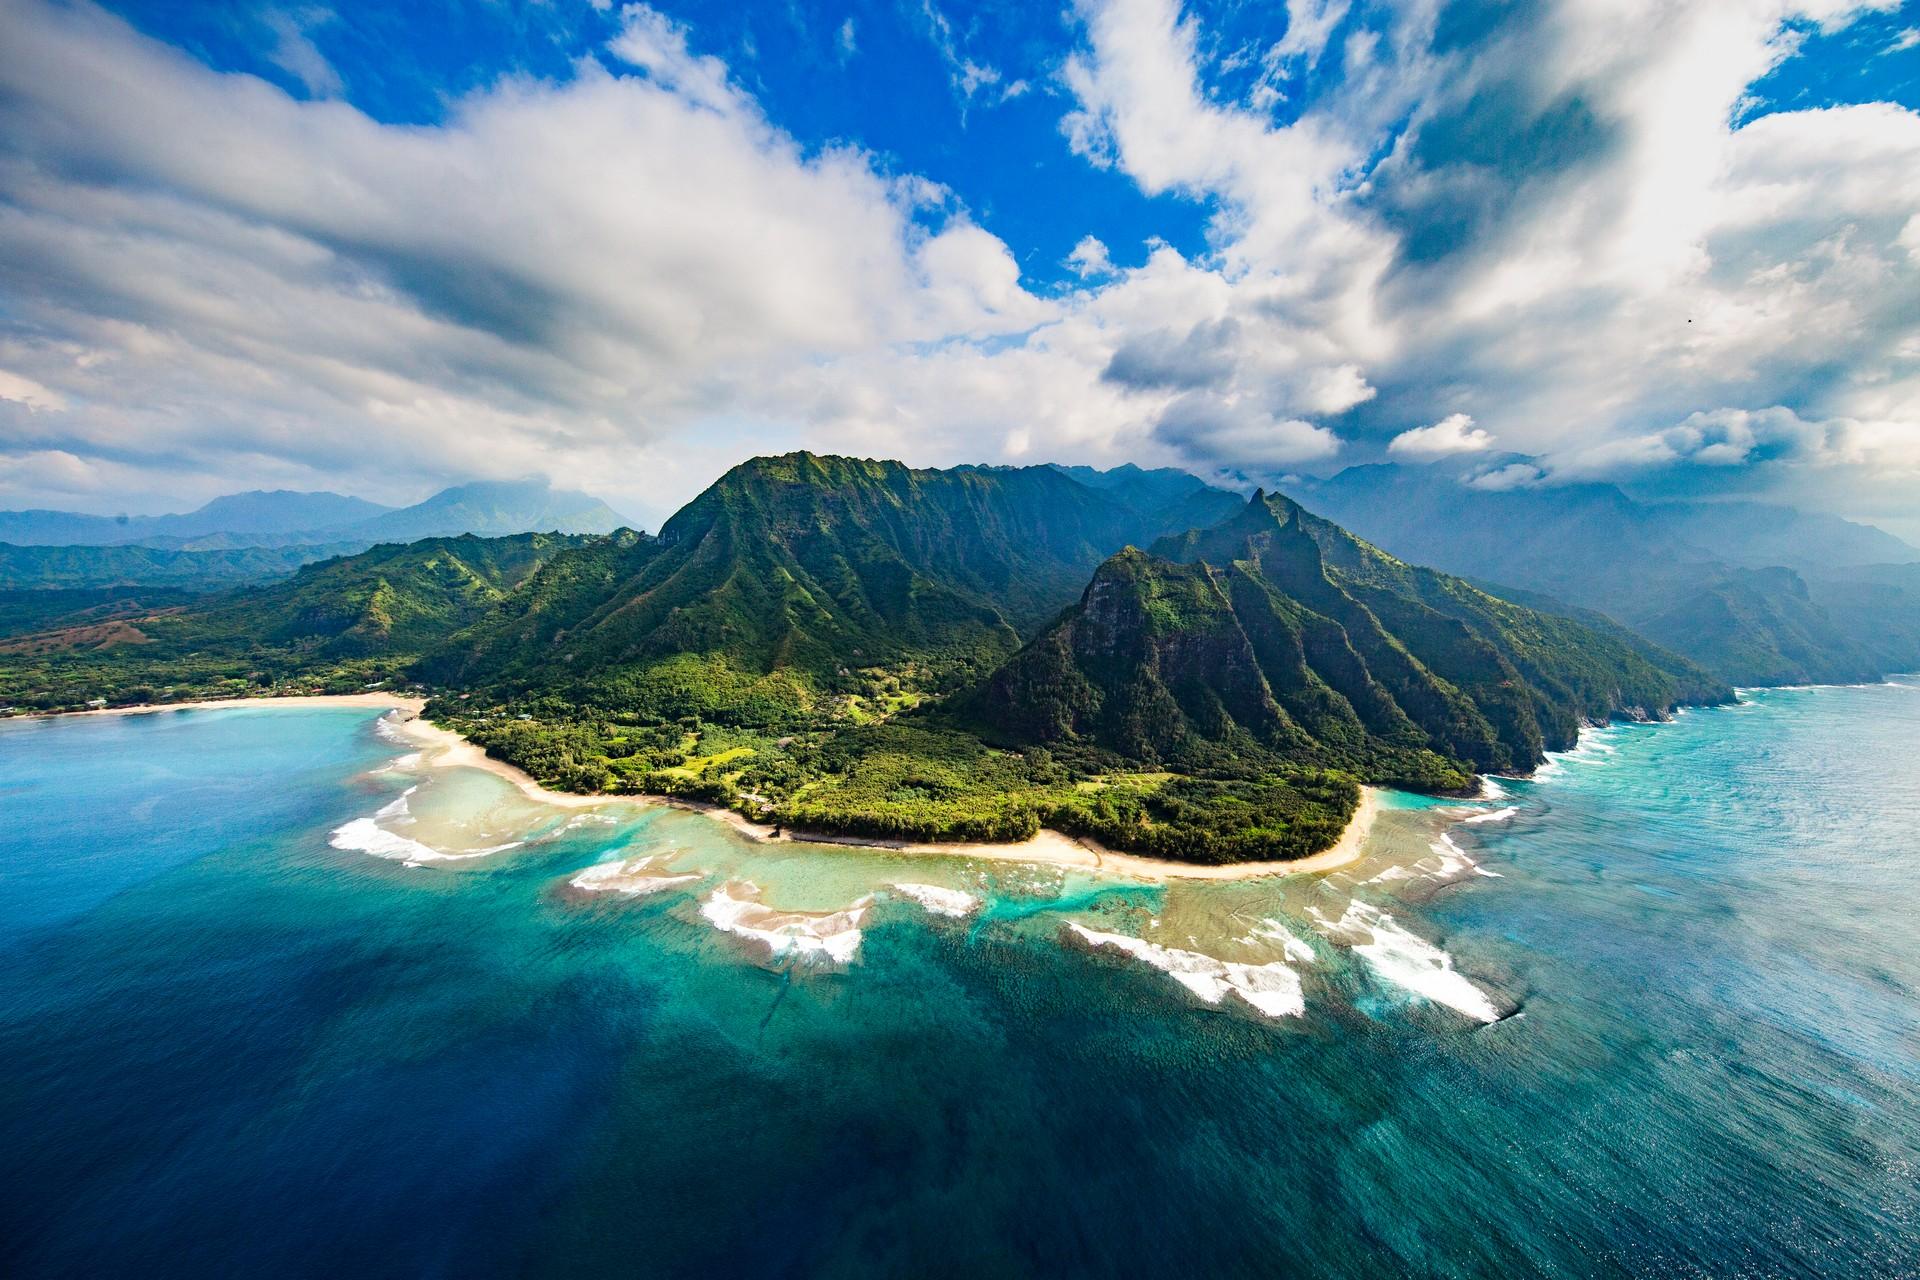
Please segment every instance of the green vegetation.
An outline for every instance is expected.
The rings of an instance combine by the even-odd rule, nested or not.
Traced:
[[[1208,863],[1302,857],[1337,840],[1358,801],[1356,784],[1343,774],[1288,767],[1258,778],[1196,778],[1167,773],[1086,773],[1041,748],[1017,751],[991,747],[972,734],[941,723],[844,724],[774,737],[759,731],[686,722],[653,726],[592,717],[552,722],[519,719],[515,713],[463,711],[456,702],[431,704],[428,713],[550,785],[590,793],[659,795],[715,804],[797,831],[849,835],[879,840],[1017,842],[1046,826],[1141,854]]]
[[[181,609],[121,612],[0,642],[0,704],[31,706],[426,685],[432,716],[550,785],[586,793],[648,793],[718,804],[795,830],[897,840],[1020,841],[1046,826],[1134,852],[1206,862],[1302,857],[1332,843],[1352,813],[1362,781],[1459,792],[1483,769],[1528,769],[1592,718],[1653,714],[1727,693],[1691,665],[1647,645],[1491,597],[1460,580],[1402,564],[1278,497],[1245,503],[1173,473],[1070,473],[1053,467],[932,470],[800,453],[742,463],[668,521],[658,535],[430,539],[309,566],[287,581]],[[1206,530],[1169,534],[1170,521],[1229,515]]]
[[[548,558],[586,538],[531,533],[497,540],[469,536],[376,547],[364,553],[308,565],[286,581],[213,599],[197,606],[117,612],[106,635],[98,619],[59,618],[54,628],[0,640],[0,704],[36,710],[72,709],[98,697],[112,704],[244,696],[253,693],[344,693],[407,680],[418,657],[498,603]]]
[[[511,602],[450,644],[422,670],[430,680],[510,699],[550,693],[572,703],[630,710],[658,720],[688,714],[771,727],[826,713],[835,699],[947,693],[980,679],[1019,646],[1021,636],[1073,601],[1094,566],[1122,544],[1159,537],[1194,501],[1190,485],[1139,483],[1117,496],[1087,486],[1052,467],[915,470],[897,463],[795,454],[743,462],[671,518],[655,539],[597,544],[556,558]]]
[[[18,546],[0,543],[0,589],[19,590],[161,587],[207,592],[287,577],[305,564],[365,550],[367,542],[361,541],[319,545],[196,550],[181,550],[140,546]]]
[[[1133,760],[1156,762],[1187,772],[1266,769],[1293,763],[1348,770],[1363,779],[1436,791],[1462,790],[1478,771],[1531,770],[1548,750],[1571,746],[1582,723],[1615,715],[1660,717],[1681,703],[1723,700],[1731,691],[1679,659],[1490,596],[1459,579],[1403,564],[1277,496],[1260,496],[1219,527],[1165,539],[1152,556],[1130,548],[1103,564],[1080,602],[956,707],[1007,742],[1088,743]]]

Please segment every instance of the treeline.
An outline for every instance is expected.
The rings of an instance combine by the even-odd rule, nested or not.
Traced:
[[[441,701],[428,707],[497,757],[524,769],[549,786],[592,794],[644,794],[704,801],[795,831],[905,842],[1021,842],[1046,826],[1132,853],[1202,863],[1295,859],[1336,842],[1358,802],[1358,785],[1342,772],[1281,767],[1257,776],[1205,778],[1101,771],[1126,766],[1110,755],[1071,750],[1063,758],[1044,748],[1002,750],[930,718],[821,728],[778,736],[684,717],[669,723],[642,724],[604,713],[581,720],[537,720],[525,712],[458,713],[457,705]]]

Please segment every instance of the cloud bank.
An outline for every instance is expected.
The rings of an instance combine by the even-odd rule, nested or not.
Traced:
[[[395,499],[452,478],[543,473],[648,513],[670,508],[740,455],[803,445],[924,461],[1135,460],[1254,480],[1303,469],[1499,448],[1538,456],[1540,476],[1700,476],[1697,485],[1774,489],[1868,515],[1912,506],[1920,476],[1920,115],[1887,103],[1767,111],[1748,95],[1812,27],[1841,28],[1863,7],[1830,0],[1740,0],[1689,6],[1571,0],[1528,6],[1292,2],[1289,25],[1237,97],[1204,21],[1167,0],[1086,0],[1073,12],[1058,67],[1061,143],[1086,165],[1213,210],[1205,252],[1081,241],[1062,288],[1024,282],[1015,254],[936,175],[899,174],[856,146],[801,147],[685,26],[641,4],[561,82],[510,76],[453,103],[437,126],[385,125],[352,107],[301,27],[281,32],[314,97],[301,101],[252,76],[219,73],[95,8],[0,0],[0,388],[0,502],[95,505],[121,494],[203,496],[247,484],[338,487]]]

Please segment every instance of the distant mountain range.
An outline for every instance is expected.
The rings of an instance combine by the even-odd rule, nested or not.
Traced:
[[[1300,501],[1395,555],[1466,576],[1534,607],[1594,609],[1741,685],[1853,681],[1920,666],[1920,550],[1883,531],[1835,517],[1756,503],[1641,503],[1611,484],[1487,486],[1512,459],[1424,465],[1382,464],[1348,469],[1327,480],[1292,487]]]
[[[1728,692],[1702,670],[1648,645],[1498,599],[1456,578],[1399,562],[1281,496],[1257,494],[1227,522],[1160,540],[1149,554],[1130,547],[1101,566],[1078,603],[969,696],[974,712],[1016,740],[1054,744],[1083,738],[1124,756],[1199,770],[1264,756],[1337,765],[1371,778],[1431,789],[1463,788],[1477,771],[1531,771],[1548,751],[1571,748],[1582,724],[1615,716],[1661,718],[1682,702],[1716,701]]]
[[[610,507],[587,494],[551,488],[543,481],[473,483],[446,489],[411,507],[391,508],[338,494],[262,491],[229,495],[187,514],[119,518],[46,511],[0,512],[0,590],[134,588],[169,588],[205,592],[284,577],[304,564],[363,551],[375,545],[464,535],[503,536],[527,532],[608,533],[626,523]]]
[[[215,550],[250,547],[407,541],[472,533],[490,537],[525,532],[607,533],[627,522],[602,502],[583,493],[555,489],[536,481],[478,482],[448,488],[411,507],[394,508],[329,492],[255,491],[221,497],[192,512],[174,515],[111,517],[42,510],[0,512],[0,543],[22,546],[102,546],[137,545],[174,550]]]

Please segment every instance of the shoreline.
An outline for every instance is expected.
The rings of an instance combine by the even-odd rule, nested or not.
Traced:
[[[1132,879],[1151,880],[1186,879],[1222,881],[1332,872],[1358,861],[1367,835],[1381,810],[1380,789],[1362,785],[1360,801],[1339,839],[1326,849],[1296,860],[1211,864],[1187,863],[1112,850],[1095,841],[1046,828],[1020,843],[887,841],[883,839],[784,829],[776,836],[773,828],[717,804],[666,797],[635,796],[631,798],[703,814],[758,842],[840,846],[915,857],[956,857],[1057,866]]]
[[[435,768],[466,767],[485,771],[510,783],[531,801],[571,810],[614,804],[649,804],[704,814],[756,842],[839,846],[919,857],[947,856],[1056,866],[1139,880],[1185,879],[1223,881],[1330,872],[1355,862],[1381,808],[1378,788],[1363,785],[1358,805],[1338,840],[1326,849],[1296,860],[1217,864],[1186,863],[1111,850],[1094,841],[1046,828],[1022,843],[892,841],[827,833],[794,833],[753,821],[731,809],[712,803],[643,794],[594,796],[550,790],[520,768],[493,757],[460,734],[422,719],[425,698],[391,693],[370,693],[222,699],[46,713],[32,719],[65,716],[123,716],[183,710],[216,710],[265,705],[282,706],[380,708],[408,713],[391,721],[396,730],[422,749],[424,766]]]
[[[373,707],[411,711],[416,718],[426,705],[424,698],[387,692],[365,692],[352,694],[296,695],[230,698],[163,703],[145,703],[119,707],[93,708],[71,711],[40,711],[6,717],[10,719],[52,719],[70,717],[112,717],[195,710],[219,710],[263,706],[366,708]]]

